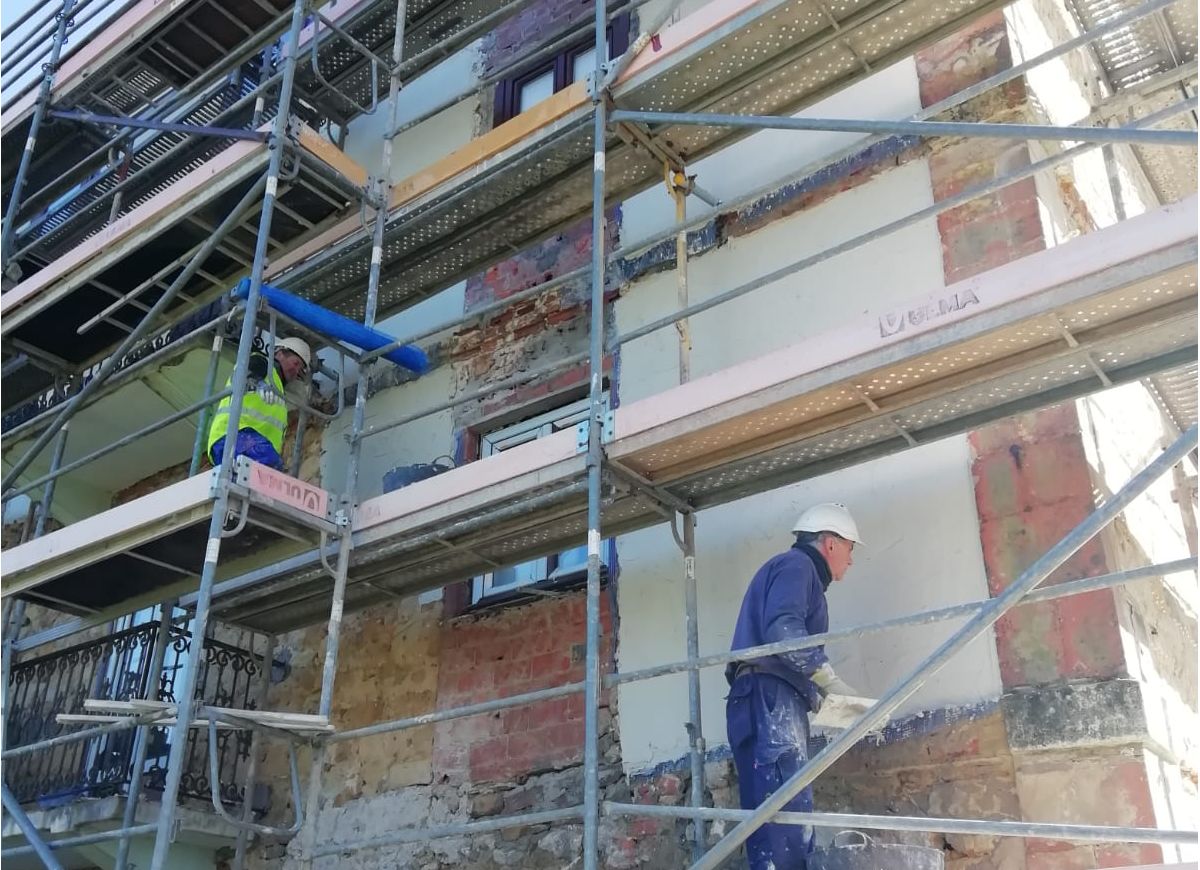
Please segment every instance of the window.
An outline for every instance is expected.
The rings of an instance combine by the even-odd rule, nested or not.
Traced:
[[[473,583],[472,604],[491,597],[511,594],[525,586],[568,584],[584,577],[587,566],[587,545],[580,546],[548,557],[509,567],[475,578]],[[586,399],[484,435],[481,439],[481,459],[491,455],[566,429],[572,429],[589,417],[589,403]],[[602,548],[602,566],[611,560],[606,556],[609,544]]]
[[[595,67],[595,43],[589,38],[508,78],[502,80],[497,84],[495,100],[494,124],[499,125],[525,111],[576,81],[584,80]],[[616,17],[609,25],[607,35],[609,58],[620,56],[628,47],[629,19],[627,14]]]

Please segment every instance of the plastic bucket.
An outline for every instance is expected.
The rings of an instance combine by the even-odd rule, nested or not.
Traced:
[[[423,480],[433,477],[450,470],[455,466],[451,464],[442,464],[436,460],[431,463],[419,463],[395,468],[383,474],[383,492],[390,492]]]

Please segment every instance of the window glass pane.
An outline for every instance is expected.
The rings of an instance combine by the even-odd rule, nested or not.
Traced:
[[[522,112],[552,95],[554,90],[554,71],[550,70],[526,82],[520,86],[517,104],[518,111]]]
[[[553,573],[554,578],[565,577],[587,569],[587,549],[586,544],[561,553],[558,557],[557,565]]]
[[[578,54],[574,57],[573,66],[573,74],[572,81],[583,81],[594,70],[596,53],[594,46]]]
[[[550,562],[544,558],[500,570],[476,579],[473,589],[473,600],[477,602],[491,595],[507,592],[527,585],[577,574],[587,568],[587,547],[582,545],[557,555],[553,574],[548,574]],[[590,403],[585,399],[487,434],[481,438],[482,454],[486,457],[527,442],[575,426],[579,421],[587,419],[590,413]],[[607,393],[604,398],[606,408],[608,399]]]
[[[499,592],[544,580],[546,563],[545,559],[541,559],[496,571],[491,576],[489,593]]]

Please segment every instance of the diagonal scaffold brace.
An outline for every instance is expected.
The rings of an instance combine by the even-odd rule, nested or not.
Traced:
[[[902,679],[849,728],[830,743],[784,784],[748,818],[741,822],[701,859],[692,865],[691,870],[714,870],[722,865],[752,834],[776,815],[800,792],[866,735],[883,725],[907,698],[916,692],[959,651],[977,638],[1024,598],[1086,543],[1114,520],[1128,505],[1160,477],[1185,458],[1197,446],[1197,425],[1192,425],[1166,450],[1024,572],[1002,593],[944,642],[906,677]]]

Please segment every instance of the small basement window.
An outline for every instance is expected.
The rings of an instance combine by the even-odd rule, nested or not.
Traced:
[[[521,591],[555,589],[574,585],[586,579],[587,561],[587,544],[582,545],[551,556],[512,566],[474,578],[471,600],[473,605],[487,600],[511,597]],[[575,426],[588,418],[589,401],[585,399],[483,435],[480,454],[483,458]],[[602,569],[606,570],[611,561],[612,540],[604,542],[601,549]],[[605,394],[606,408],[609,397]]]

